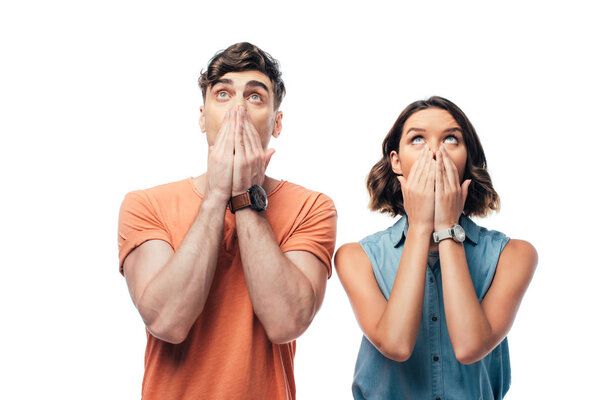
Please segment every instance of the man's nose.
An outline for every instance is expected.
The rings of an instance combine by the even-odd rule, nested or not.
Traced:
[[[242,96],[235,96],[232,100],[232,107],[236,109],[240,108],[238,107],[246,108],[246,99]]]

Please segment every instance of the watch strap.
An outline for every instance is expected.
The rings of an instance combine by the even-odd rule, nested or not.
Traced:
[[[234,213],[239,210],[251,206],[251,201],[250,194],[248,191],[233,197],[232,196],[229,202],[229,207],[231,212]]]
[[[434,243],[438,243],[443,240],[451,238],[453,238],[453,228],[448,228],[437,232],[434,232],[433,235]]]

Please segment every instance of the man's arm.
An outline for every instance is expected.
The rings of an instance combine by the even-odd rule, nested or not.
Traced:
[[[327,268],[315,255],[305,251],[291,251],[284,254],[279,247],[269,223],[264,215],[251,209],[247,208],[236,212],[236,229],[246,283],[254,311],[261,322],[270,340],[275,343],[285,343],[295,339],[307,329],[319,308],[324,296],[327,277]]]
[[[206,196],[190,229],[176,252],[166,242],[159,240],[150,240],[137,247],[124,260],[124,272],[132,299],[141,315],[148,330],[157,338],[172,343],[179,343],[185,340],[192,326],[203,309],[209,293],[218,259],[218,254],[223,234],[224,215],[231,191],[233,156],[233,142],[236,129],[240,129],[239,117],[238,113],[230,112],[226,117],[215,143],[209,150],[206,192]]]
[[[195,220],[178,250],[175,253],[169,244],[161,240],[150,240],[137,247],[126,258],[123,265],[125,276],[131,296],[149,332],[157,338],[172,343],[180,343],[185,340],[192,325],[202,311],[210,290],[218,258],[219,245],[222,240],[225,206],[207,198],[203,203]]]
[[[309,325],[321,304],[324,294],[327,277],[327,267],[312,253],[304,251],[289,252],[284,255],[265,216],[257,211],[247,208],[236,212],[236,228],[246,283],[254,311],[261,322],[270,340],[275,343],[285,343],[297,338]],[[262,185],[265,179],[265,170],[275,150],[264,150],[258,133],[246,111],[242,109],[242,128],[236,136],[232,195],[234,196],[244,192],[254,184]]]

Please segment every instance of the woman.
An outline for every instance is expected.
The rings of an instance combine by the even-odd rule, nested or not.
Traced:
[[[371,210],[403,216],[388,229],[369,236],[358,243],[349,243],[340,248],[335,257],[336,268],[365,336],[360,347],[352,390],[355,399],[499,399],[505,395],[510,385],[510,370],[508,348],[506,337],[537,264],[537,253],[531,244],[476,225],[469,217],[485,215],[499,208],[499,199],[486,168],[486,159],[475,130],[465,115],[455,104],[441,97],[412,103],[402,112],[383,142],[383,157],[372,169],[367,180]]]

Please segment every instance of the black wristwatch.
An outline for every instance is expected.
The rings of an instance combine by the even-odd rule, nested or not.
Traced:
[[[265,211],[267,207],[268,203],[267,194],[261,186],[257,185],[252,185],[246,192],[236,196],[232,197],[229,202],[229,207],[231,212],[234,213],[239,210],[244,208],[249,207],[254,210],[259,211]]]

